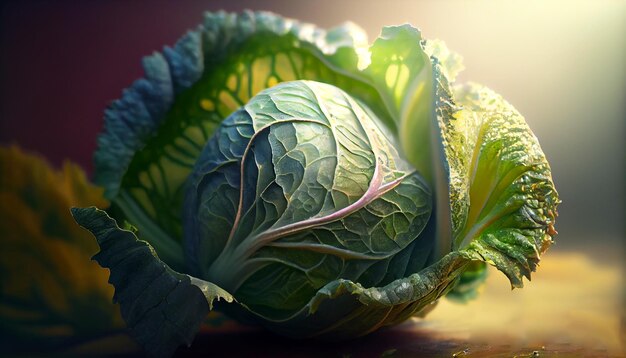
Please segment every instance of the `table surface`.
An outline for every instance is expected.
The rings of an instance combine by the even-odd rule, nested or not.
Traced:
[[[293,341],[260,330],[243,328],[227,322],[218,328],[204,327],[190,348],[180,348],[176,355],[180,357],[207,356],[302,357],[536,357],[617,357],[626,356],[624,348],[623,282],[619,266],[595,262],[580,254],[548,253],[531,281],[522,289],[511,290],[505,276],[492,269],[478,298],[464,304],[454,303],[445,299],[424,319],[414,319],[399,326],[377,332],[368,336],[345,342]],[[63,353],[79,355],[97,353],[136,354],[138,348],[127,335],[118,334],[74,346]]]

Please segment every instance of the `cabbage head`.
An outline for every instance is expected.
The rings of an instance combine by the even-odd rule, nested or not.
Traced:
[[[109,282],[115,286],[115,299],[135,339],[152,355],[171,355],[180,344],[189,344],[209,310],[219,310],[236,319],[291,337],[341,339],[364,335],[426,312],[442,295],[469,296],[489,263],[505,274],[515,288],[523,285],[552,241],[558,199],[545,156],[522,116],[500,96],[482,85],[453,83],[462,66],[460,56],[448,50],[442,42],[425,40],[411,25],[386,27],[370,46],[362,29],[351,23],[327,30],[265,12],[223,13],[207,13],[201,26],[182,37],[176,45],[144,59],[145,77],[137,81],[105,111],[105,123],[94,158],[97,181],[113,204],[108,213],[94,208],[72,208],[75,220],[95,235],[101,250],[94,258],[111,272]]]

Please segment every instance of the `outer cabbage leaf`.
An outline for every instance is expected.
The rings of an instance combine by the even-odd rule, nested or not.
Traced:
[[[432,58],[436,59],[439,66],[439,69],[444,77],[451,83],[455,82],[457,76],[465,68],[462,56],[448,48],[442,40],[424,40],[423,49]]]
[[[492,91],[479,85],[472,84],[455,87],[453,97],[445,79],[435,66],[439,101],[447,104],[438,108],[438,121],[446,165],[448,171],[453,247],[463,250],[474,260],[484,261],[494,266],[507,275],[513,287],[523,287],[522,276],[530,278],[530,273],[535,270],[542,253],[549,247],[556,232],[553,227],[559,200],[551,176],[550,168],[537,140],[522,117],[513,107]],[[451,98],[456,98],[458,105],[454,105]]]
[[[174,271],[159,259],[152,247],[147,243],[138,239],[133,232],[120,229],[115,222],[104,211],[92,208],[72,208],[72,215],[80,225],[90,230],[97,239],[101,251],[93,257],[101,266],[110,269],[111,274],[108,281],[116,287],[114,301],[120,304],[122,315],[136,340],[153,356],[171,356],[179,345],[184,343],[190,345],[201,324],[205,319],[215,300],[233,301],[233,296],[216,285]]]
[[[68,208],[73,205],[96,205],[103,208],[109,205],[102,195],[103,190],[90,184],[81,169],[72,163],[66,162],[60,171],[53,170],[41,157],[24,153],[16,147],[0,147],[0,257],[0,329],[3,347],[24,344],[40,348],[62,342],[67,339],[85,337],[123,328],[123,323],[117,306],[112,304],[113,288],[107,284],[107,271],[87,259],[97,251],[97,245],[87,233],[77,227],[70,214]]]
[[[284,320],[265,322],[265,326],[274,331],[283,335],[300,338],[318,338],[334,340],[354,338],[370,333],[382,327],[395,325],[423,311],[428,311],[438,298],[446,294],[454,285],[456,279],[470,262],[457,252],[452,252],[437,262],[418,272],[393,281],[384,286],[365,288],[361,284],[348,280],[336,280],[323,287],[300,312]]]
[[[428,183],[432,184],[434,174],[433,172],[431,146],[427,145],[431,140],[431,115],[434,110],[434,98],[432,69],[429,58],[421,46],[422,39],[419,30],[409,25],[384,27],[381,35],[373,44],[370,49],[371,55],[371,63],[364,71],[379,90],[395,123],[392,129],[397,135],[405,157],[424,176]]]

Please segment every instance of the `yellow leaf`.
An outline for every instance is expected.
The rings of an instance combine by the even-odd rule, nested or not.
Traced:
[[[74,222],[69,210],[73,206],[96,206],[105,209],[109,204],[103,197],[103,189],[90,184],[84,172],[75,164],[66,162],[61,170],[55,170],[41,157],[24,153],[16,146],[0,148],[0,299],[1,335],[38,343],[57,342],[69,337],[88,336],[124,327],[118,307],[112,303],[113,287],[107,283],[109,272],[90,259],[97,251],[97,245],[93,237]]]

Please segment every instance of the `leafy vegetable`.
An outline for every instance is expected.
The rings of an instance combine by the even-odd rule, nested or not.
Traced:
[[[107,213],[94,208],[72,209],[76,221],[95,235],[102,250],[95,258],[110,271],[124,318],[139,342],[154,355],[171,355],[179,344],[189,344],[200,322],[213,307],[241,321],[259,324],[287,336],[340,339],[363,335],[430,310],[437,299],[454,289],[454,297],[471,297],[488,263],[508,275],[513,287],[520,287],[552,240],[558,200],[549,167],[537,141],[519,113],[495,93],[479,85],[451,85],[463,64],[441,41],[425,41],[418,30],[408,25],[384,28],[379,38],[369,47],[364,32],[351,23],[327,31],[265,12],[235,14],[207,13],[202,26],[184,36],[175,46],[144,59],[145,77],[135,82],[107,111],[96,157],[96,181],[106,189],[106,195],[120,210]],[[121,230],[114,219],[130,223],[135,230]]]
[[[157,258],[153,250],[147,243],[137,240],[132,232],[119,229],[114,222],[102,211],[93,207],[85,210],[71,209],[77,221],[90,228],[98,239],[98,243],[103,250],[93,258],[101,265],[111,270],[110,282],[117,288],[113,300],[120,303],[122,316],[130,328],[133,335],[140,341],[149,340],[156,343],[145,348],[154,355],[171,355],[181,341],[190,344],[202,321],[212,307],[213,300],[222,298],[229,302],[233,301],[232,295],[213,284],[173,271]]]
[[[0,253],[0,328],[3,349],[23,341],[35,348],[57,344],[69,338],[79,338],[123,328],[123,323],[118,307],[112,304],[113,288],[107,284],[107,271],[88,259],[97,251],[97,245],[89,234],[78,228],[72,219],[68,207],[74,205],[95,205],[107,208],[108,202],[102,197],[102,189],[94,186],[87,181],[83,172],[74,164],[66,163],[61,171],[54,171],[42,158],[24,153],[16,147],[0,147],[0,242],[2,246]]]

